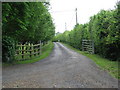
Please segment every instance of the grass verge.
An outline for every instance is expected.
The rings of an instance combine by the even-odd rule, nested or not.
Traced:
[[[51,42],[49,42],[49,43],[44,46],[43,46],[42,50],[42,54],[39,56],[35,58],[22,61],[16,61],[12,63],[3,63],[3,66],[8,66],[18,64],[24,64],[33,63],[45,58],[49,56],[52,51],[52,50],[54,46],[55,45]]]
[[[114,78],[120,79],[120,74],[117,72],[120,72],[120,70],[118,68],[118,62],[120,66],[120,62],[116,61],[111,61],[102,57],[98,56],[100,55],[93,54],[89,54],[87,53],[74,48],[71,46],[67,44],[63,43],[62,44],[71,49],[85,56],[86,56],[95,62],[100,68],[109,72],[111,76],[116,77]]]

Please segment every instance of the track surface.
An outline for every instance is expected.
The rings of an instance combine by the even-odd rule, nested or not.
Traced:
[[[96,65],[93,61],[82,55],[81,55],[59,43],[54,43],[55,45],[53,51],[50,55],[50,56],[45,59],[39,61],[35,63],[30,64],[16,65],[8,67],[3,67],[3,87],[6,88],[18,87],[19,88],[54,88],[52,87],[61,88],[117,88],[118,86],[118,81],[114,78],[111,77],[107,72],[102,70],[98,67]]]

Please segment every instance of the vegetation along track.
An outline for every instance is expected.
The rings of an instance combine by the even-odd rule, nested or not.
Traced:
[[[22,88],[26,87],[29,88],[43,88],[47,87],[52,88],[52,87],[63,88],[69,88],[67,87],[74,88],[117,88],[118,86],[118,80],[110,76],[107,72],[102,70],[98,67],[96,65],[93,61],[87,58],[87,57],[77,53],[74,51],[66,47],[60,43],[54,43],[54,47],[53,51],[50,55],[50,56],[44,59],[34,63],[30,64],[16,65],[7,67],[3,67],[3,87],[6,88],[10,88],[15,87]]]

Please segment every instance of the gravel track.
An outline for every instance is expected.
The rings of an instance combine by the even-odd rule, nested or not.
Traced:
[[[37,62],[31,64],[27,64],[17,65],[7,67],[3,67],[3,78],[2,76],[3,82],[3,87],[6,88],[11,88],[15,87],[22,88],[54,88],[52,87],[61,88],[118,88],[118,80],[110,76],[106,71],[102,70],[91,60],[87,58],[87,57],[77,53],[74,51],[66,47],[60,43],[54,43],[54,48],[52,52],[49,57],[46,58]]]

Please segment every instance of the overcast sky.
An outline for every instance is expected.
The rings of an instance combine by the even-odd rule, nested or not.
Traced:
[[[54,21],[56,29],[56,32],[64,32],[65,30],[65,22],[66,24],[67,30],[71,30],[73,29],[75,24],[76,24],[75,9],[76,8],[77,8],[78,14],[78,23],[81,24],[87,23],[89,21],[89,17],[95,15],[93,14],[97,14],[101,9],[107,10],[116,8],[115,7],[116,3],[119,0],[50,0],[51,8],[51,10],[50,11]]]

